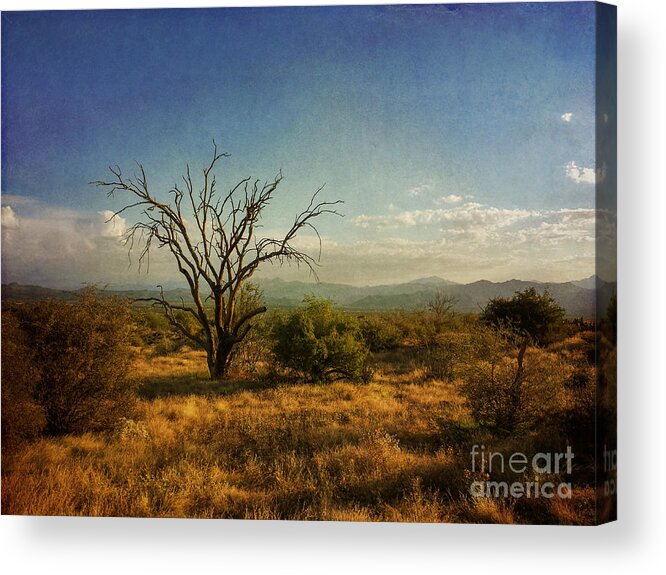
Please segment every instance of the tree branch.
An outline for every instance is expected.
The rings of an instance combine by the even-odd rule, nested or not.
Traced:
[[[291,263],[307,266],[316,279],[317,262],[321,256],[322,240],[314,221],[324,214],[343,216],[335,209],[342,201],[327,202],[318,200],[324,185],[313,194],[305,210],[297,214],[292,225],[281,238],[257,237],[256,231],[264,211],[284,178],[280,170],[272,180],[262,183],[249,177],[241,180],[223,196],[218,198],[214,171],[220,159],[229,157],[228,153],[220,153],[214,139],[212,156],[202,170],[203,186],[195,191],[195,181],[187,164],[181,186],[175,185],[168,191],[171,202],[162,202],[151,193],[144,166],[137,162],[138,172],[126,177],[119,166],[109,166],[110,180],[98,180],[90,183],[106,190],[107,196],[114,197],[118,191],[128,194],[131,200],[114,212],[107,222],[134,209],[139,209],[139,219],[128,228],[123,239],[128,250],[131,265],[131,254],[134,249],[140,249],[138,261],[140,270],[144,262],[149,269],[151,249],[166,247],[172,255],[179,273],[185,278],[193,299],[193,306],[168,303],[160,286],[160,298],[138,298],[162,307],[170,322],[184,334],[207,350],[209,365],[218,364],[215,360],[218,346],[224,341],[241,341],[249,331],[251,319],[266,311],[265,306],[258,307],[237,317],[237,298],[244,284],[264,262]],[[313,231],[319,242],[317,259],[293,246],[292,241],[305,227]],[[192,334],[176,320],[175,311],[186,312],[196,319],[202,330],[202,336]],[[204,305],[207,300],[212,300],[212,316]]]

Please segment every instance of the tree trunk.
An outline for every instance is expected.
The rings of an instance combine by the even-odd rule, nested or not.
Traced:
[[[211,380],[221,380],[225,378],[230,362],[233,343],[221,340],[213,354],[209,354],[208,361],[209,372]]]
[[[518,414],[522,400],[522,387],[524,371],[524,357],[529,339],[525,337],[520,346],[517,357],[517,367],[513,382],[510,391],[510,400],[506,429],[507,433],[514,433],[518,425]]]

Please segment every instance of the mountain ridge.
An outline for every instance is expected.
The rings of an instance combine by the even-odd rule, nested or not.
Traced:
[[[375,310],[379,311],[416,309],[425,306],[437,292],[455,298],[454,310],[460,312],[477,312],[491,299],[497,297],[510,297],[517,291],[531,287],[541,291],[548,289],[552,296],[562,305],[569,316],[593,317],[595,311],[597,295],[604,308],[615,292],[615,283],[602,280],[595,275],[579,280],[564,282],[544,282],[513,279],[502,282],[480,280],[466,284],[460,284],[435,276],[431,276],[403,283],[372,286],[355,286],[325,282],[315,283],[283,280],[279,278],[259,279],[255,282],[262,291],[267,305],[274,307],[294,307],[300,305],[305,297],[312,296],[330,299],[337,305],[354,310]],[[56,299],[73,300],[81,290],[64,290],[13,283],[2,285],[2,301],[33,301],[41,299]],[[157,295],[157,289],[119,289],[105,289],[108,294],[132,299]],[[189,290],[185,288],[165,289],[165,296],[172,301],[189,298]]]

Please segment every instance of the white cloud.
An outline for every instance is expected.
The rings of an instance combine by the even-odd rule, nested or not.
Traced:
[[[316,259],[318,256],[320,248],[323,251],[338,247],[338,243],[329,237],[325,236],[317,237],[319,236],[308,234],[299,234],[290,243],[290,245],[299,250],[307,253]],[[283,231],[271,235],[274,237],[279,237],[284,235]],[[261,234],[267,237],[272,234]]]
[[[123,236],[127,229],[127,224],[125,219],[119,216],[114,216],[114,212],[109,210],[98,212],[99,217],[98,222],[100,226],[100,236],[108,238],[119,238]]]
[[[361,215],[352,220],[357,227],[368,231],[322,237],[321,267],[317,271],[322,281],[365,284],[389,283],[420,276],[437,275],[460,281],[479,279],[582,277],[593,274],[595,257],[595,233],[613,237],[615,222],[613,215],[586,208],[569,208],[547,211],[500,208],[466,200],[420,210],[388,209],[381,215]],[[3,272],[6,281],[74,287],[83,283],[107,283],[114,285],[167,283],[179,279],[168,250],[152,250],[149,275],[138,274],[135,253],[132,268],[128,267],[127,249],[120,240],[128,225],[123,217],[110,222],[111,211],[86,213],[63,210],[41,205],[37,208],[20,203],[2,206]],[[316,257],[319,253],[319,238],[305,234],[294,239],[294,246]],[[265,266],[267,273],[285,278],[308,279],[297,275],[307,273],[294,267]],[[262,230],[266,236],[280,235],[280,230]]]
[[[419,197],[433,190],[433,186],[432,182],[425,182],[408,190],[407,189],[407,194],[411,197]]]
[[[1,209],[1,224],[3,230],[15,229],[19,227],[19,219],[11,206],[3,206]]]
[[[128,225],[123,217],[107,222],[113,212],[80,212],[49,206],[37,201],[19,201],[16,206],[4,205],[2,209],[2,272],[8,281],[13,281],[51,286],[76,287],[84,283],[141,281],[134,265],[132,272],[128,271],[128,253],[121,237]],[[162,250],[155,250],[151,257],[151,274],[157,281],[148,280],[153,284],[166,277],[173,277],[173,267],[168,262],[168,255]],[[153,276],[152,269],[163,273]],[[3,203],[7,203],[8,198],[3,197]]]
[[[455,194],[449,194],[438,199],[436,203],[443,204],[452,204],[461,202],[463,199],[463,197],[459,195]]]
[[[456,229],[470,230],[475,228],[489,231],[508,226],[537,214],[529,210],[513,209],[503,209],[472,202],[468,202],[462,205],[449,208],[439,208],[408,211],[387,215],[361,215],[354,218],[354,223],[361,228],[369,228],[378,229],[435,225]]]
[[[393,273],[415,276],[428,272],[462,281],[483,278],[490,279],[529,278],[544,279],[580,277],[593,273],[595,260],[595,239],[601,234],[612,236],[614,232],[613,214],[603,214],[591,208],[566,208],[555,210],[533,210],[500,208],[475,202],[432,209],[407,211],[393,214],[359,216],[354,221],[357,226],[382,234],[381,239],[374,238],[348,246],[339,245],[344,254],[324,250],[324,259],[339,267],[343,259],[350,270],[357,266],[364,272],[389,281],[388,272],[382,270],[380,262]],[[400,232],[400,237],[383,235],[393,230]],[[418,233],[431,239],[408,239]]]
[[[578,183],[594,184],[601,183],[605,180],[607,173],[607,166],[604,162],[602,166],[596,169],[592,167],[582,167],[577,165],[575,161],[570,161],[565,167],[566,176]]]
[[[596,210],[583,208],[570,209],[568,208],[546,213],[542,221],[536,226],[520,230],[517,235],[520,240],[531,245],[550,246],[584,242],[592,245],[595,240],[595,232]]]
[[[567,112],[561,115],[561,119],[565,122],[569,123],[572,119],[573,117],[573,113],[571,112]]]
[[[526,227],[517,229],[511,227],[485,231],[481,228],[448,230],[447,234],[429,239],[408,239],[401,234],[324,246],[318,276],[323,281],[364,285],[397,282],[429,275],[436,275],[457,281],[473,281],[479,279],[498,281],[514,278],[562,281],[576,277],[585,277],[594,273],[595,258],[594,229],[594,217],[587,213],[567,212],[544,213],[541,220]],[[303,271],[293,268],[271,269],[267,272],[286,278],[308,280]]]

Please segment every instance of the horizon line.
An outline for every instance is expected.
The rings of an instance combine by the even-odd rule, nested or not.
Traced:
[[[501,284],[513,281],[542,284],[562,284],[579,282],[595,278],[606,283],[616,283],[617,279],[611,280],[605,279],[596,274],[577,279],[555,281],[555,280],[522,279],[515,276],[509,279],[495,281],[482,278],[467,282],[458,282],[438,276],[425,276],[410,280],[401,281],[393,283],[358,284],[324,281],[313,281],[309,282],[296,279],[291,280],[278,277],[258,278],[267,281],[276,281],[287,283],[299,283],[309,285],[318,285],[323,284],[362,288],[371,288],[391,285],[396,286],[406,284],[418,284],[423,280],[441,280],[451,286],[466,286],[485,281],[494,284]],[[120,291],[152,290],[157,288],[161,284],[126,286],[111,283],[97,282],[82,282],[77,287],[60,284],[23,283],[18,281],[0,283],[2,288],[14,285],[26,287],[33,287],[63,291],[75,291],[92,286],[98,287],[103,290]],[[166,291],[177,289],[189,289],[185,283],[181,285],[164,286]]]

